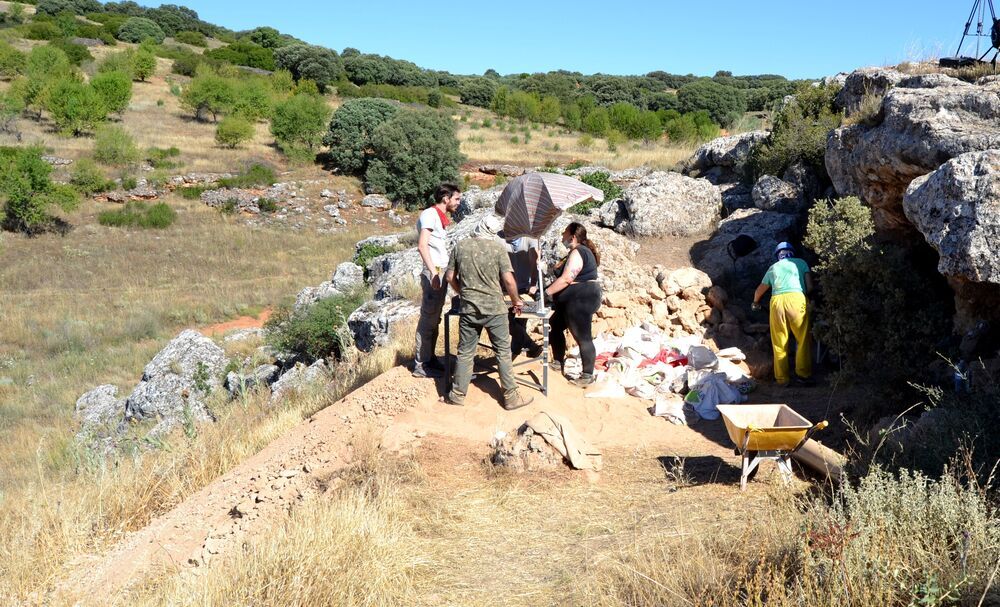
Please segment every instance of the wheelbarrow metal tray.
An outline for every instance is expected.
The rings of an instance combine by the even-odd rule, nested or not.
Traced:
[[[813,425],[805,418],[784,404],[766,404],[762,405],[719,405],[718,409],[723,417],[729,437],[741,449],[746,439],[747,451],[791,451],[799,445]],[[746,436],[749,431],[749,440]]]

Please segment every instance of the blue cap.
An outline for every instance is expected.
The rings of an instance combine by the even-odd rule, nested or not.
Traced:
[[[781,251],[786,250],[794,252],[794,248],[792,244],[788,242],[780,242],[776,247],[774,251],[774,255],[777,256]]]

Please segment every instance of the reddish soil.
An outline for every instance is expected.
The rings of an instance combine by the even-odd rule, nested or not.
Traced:
[[[247,316],[242,316],[232,320],[207,326],[201,329],[202,333],[207,336],[221,335],[238,329],[255,328],[262,328],[271,315],[272,310],[268,308],[261,312],[257,317]]]

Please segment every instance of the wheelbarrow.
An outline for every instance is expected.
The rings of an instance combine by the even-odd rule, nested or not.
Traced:
[[[755,473],[761,461],[771,460],[776,462],[785,482],[789,482],[793,476],[790,461],[791,456],[804,445],[816,431],[827,427],[827,420],[813,424],[785,404],[769,404],[765,405],[718,405],[718,409],[723,417],[729,436],[736,446],[735,453],[741,456],[741,490],[745,490],[748,481]]]

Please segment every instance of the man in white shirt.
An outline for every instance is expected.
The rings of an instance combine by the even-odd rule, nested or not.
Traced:
[[[415,356],[413,377],[439,377],[443,375],[443,366],[435,357],[435,352],[442,312],[447,292],[445,273],[449,263],[449,252],[447,244],[446,229],[450,221],[447,215],[456,211],[461,201],[461,191],[455,184],[445,183],[438,186],[434,194],[434,203],[421,213],[417,222],[418,241],[417,247],[423,266],[420,279],[422,288],[421,313],[416,332]]]

